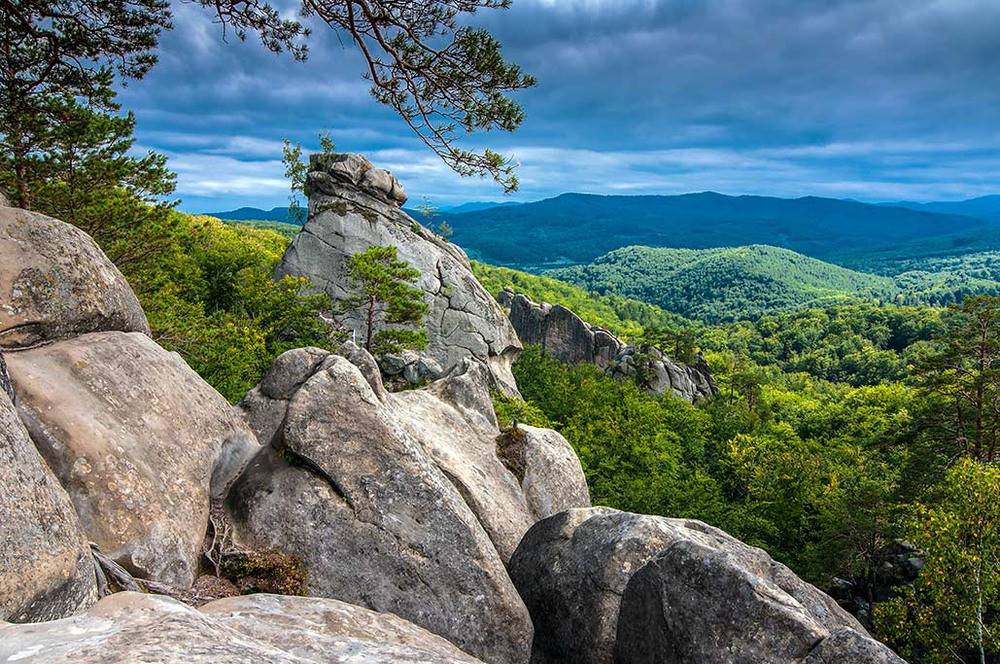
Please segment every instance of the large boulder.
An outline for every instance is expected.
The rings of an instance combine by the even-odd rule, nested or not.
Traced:
[[[575,364],[586,363],[595,365],[613,377],[625,380],[641,380],[646,390],[655,395],[669,393],[691,402],[705,400],[718,392],[707,364],[700,354],[690,366],[677,362],[659,349],[646,345],[638,346],[624,343],[610,332],[586,322],[565,306],[534,302],[524,295],[504,290],[497,299],[507,312],[512,325],[523,344],[540,346],[545,353],[563,362]]]
[[[473,276],[468,258],[461,249],[425,229],[397,206],[405,198],[394,179],[359,155],[312,155],[307,182],[309,201],[309,219],[286,252],[276,270],[276,276],[304,276],[337,301],[349,296],[346,266],[348,257],[374,246],[392,245],[397,248],[399,257],[420,272],[418,283],[430,308],[426,318],[429,345],[425,352],[446,373],[470,356],[487,364],[498,389],[515,396],[517,389],[509,368],[522,347],[501,308]],[[364,322],[361,317],[348,315],[341,321],[349,328],[364,334]]]
[[[833,662],[851,662],[855,664],[902,664],[902,660],[886,647],[868,636],[864,629],[829,598],[758,549],[750,548],[727,537],[679,538],[631,577],[620,604],[615,661],[621,664],[679,664],[696,661],[723,661],[735,664],[787,664]]]
[[[18,396],[18,410],[37,448],[68,492],[90,540],[135,575],[181,587],[189,587],[195,578],[213,491],[220,497],[258,444],[235,410],[176,355],[165,351],[146,336],[138,333],[98,332],[6,355]]]
[[[150,334],[146,318],[134,294],[121,274],[89,236],[73,226],[40,214],[10,207],[0,207],[0,348],[24,348],[89,332],[114,330]]]
[[[539,522],[528,532],[511,560],[509,572],[531,613],[535,628],[533,662],[573,661],[600,664],[616,661],[798,661],[794,660],[734,660],[730,651],[696,650],[692,644],[702,635],[705,642],[711,641],[712,625],[705,625],[714,611],[727,612],[733,629],[716,641],[741,639],[776,644],[803,638],[795,625],[767,619],[766,606],[793,605],[806,618],[804,631],[813,634],[812,646],[841,626],[867,637],[859,623],[829,597],[800,579],[759,549],[747,546],[717,529],[697,521],[631,514],[607,508],[572,509]],[[693,562],[688,572],[700,579],[704,587],[692,586],[682,572],[655,574],[656,581],[675,590],[679,608],[668,616],[684,627],[669,632],[674,651],[690,654],[676,659],[662,648],[670,639],[659,636],[669,627],[656,621],[664,616],[645,611],[655,604],[644,591],[654,587],[651,562],[687,550],[709,551],[728,564],[704,568]],[[731,577],[759,579],[758,585],[738,589]],[[754,586],[761,591],[760,604],[752,604]],[[649,562],[648,570],[638,580],[633,576]],[[663,599],[664,613],[673,597]],[[745,601],[738,607],[734,601],[738,595]]]
[[[520,482],[528,507],[536,521],[566,510],[590,506],[590,494],[580,460],[566,439],[556,431],[521,424],[517,424],[497,437],[497,452],[504,463]]]
[[[330,662],[413,663],[472,663],[479,662],[443,640],[399,618],[328,599],[259,595],[227,598],[193,609],[167,597],[134,593],[117,593],[102,600],[85,615],[30,626],[0,625],[0,661],[71,662],[75,664],[145,662],[149,664],[239,662],[271,662],[293,664]]]
[[[95,572],[89,547],[69,498],[38,454],[6,393],[0,391],[0,523],[0,621],[19,622],[53,620],[78,612],[97,600]]]
[[[529,509],[519,482],[498,456],[496,441],[500,435],[490,399],[487,372],[481,363],[470,363],[461,374],[440,380],[424,390],[412,390],[386,395],[385,402],[394,414],[398,423],[414,437],[435,464],[456,488],[490,538],[503,561],[507,562],[526,531],[537,520]]]
[[[384,391],[373,359],[366,353],[349,345],[342,355],[317,356],[314,350],[291,351],[279,358],[262,383],[241,404],[269,446],[256,457],[233,488],[227,506],[239,543],[260,550],[278,550],[303,560],[308,594],[339,599],[398,615],[447,638],[467,652],[494,662],[523,662],[528,658],[532,629],[528,614],[506,573],[502,558],[485,525],[500,533],[506,521],[525,529],[530,522],[512,477],[504,485],[499,474],[471,487],[469,491],[508,490],[518,502],[503,502],[497,497],[464,498],[460,490],[467,478],[449,477],[443,469],[467,462],[478,472],[493,473],[473,434],[475,427],[446,402],[420,395],[394,395]],[[473,512],[466,503],[506,511],[489,521]],[[437,436],[436,449],[427,442]]]

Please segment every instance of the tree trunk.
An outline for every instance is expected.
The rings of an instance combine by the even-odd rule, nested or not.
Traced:
[[[2,350],[0,350],[0,389],[8,395],[12,402],[15,400],[15,394],[12,382],[10,378],[4,358]]]
[[[367,316],[366,348],[370,353],[373,352],[372,344],[373,346],[374,324],[376,301],[374,297],[370,297],[368,305]]]

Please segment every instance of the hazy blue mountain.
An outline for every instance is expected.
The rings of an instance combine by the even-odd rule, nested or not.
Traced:
[[[497,207],[521,205],[521,203],[510,201],[499,202],[489,201],[472,201],[453,206],[442,206],[438,208],[441,212],[456,214],[479,211],[490,209]]]
[[[453,240],[475,257],[491,263],[534,269],[587,262],[617,248],[633,245],[685,248],[704,248],[765,244],[783,247],[811,256],[847,262],[915,243],[915,250],[930,240],[939,240],[947,248],[957,250],[972,242],[977,250],[991,249],[977,238],[988,224],[984,220],[961,215],[945,214],[816,197],[785,199],[756,196],[730,196],[708,192],[675,196],[610,196],[567,194],[537,202],[462,213],[442,213],[438,216],[454,228]]]
[[[990,195],[959,201],[943,201],[922,203],[905,201],[886,203],[882,205],[903,207],[921,211],[971,216],[991,221],[1000,222],[1000,195]]]
[[[270,210],[265,210],[252,207],[242,207],[235,210],[219,212],[205,212],[203,214],[225,220],[243,221],[248,220],[261,220],[266,221],[289,222],[288,215],[288,206],[284,207],[275,207]]]

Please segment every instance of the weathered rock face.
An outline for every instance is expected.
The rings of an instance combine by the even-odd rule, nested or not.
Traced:
[[[415,663],[478,662],[444,640],[392,615],[380,614],[334,600],[325,599],[260,595],[228,598],[210,603],[197,610],[165,597],[132,593],[117,593],[104,599],[84,615],[30,626],[0,625],[0,661],[30,661],[88,663],[146,662],[150,664],[228,662],[273,662],[295,664],[330,662]]]
[[[263,383],[242,404],[271,447],[259,454],[232,490],[227,504],[240,542],[256,549],[274,549],[300,557],[305,564],[309,594],[340,599],[396,614],[445,637],[468,652],[495,662],[524,662],[528,656],[532,629],[528,614],[507,575],[498,548],[531,522],[516,483],[495,457],[496,475],[474,434],[485,420],[466,420],[456,408],[424,391],[390,395],[382,388],[377,368],[368,354],[349,346],[342,355],[312,356],[310,351],[289,351],[298,357],[281,357]],[[470,506],[498,511],[487,520],[487,511],[473,512]],[[289,394],[285,387],[302,384]]]
[[[616,662],[678,664],[695,661],[725,661],[737,664],[795,664],[801,662],[902,663],[887,647],[870,638],[858,624],[829,598],[760,551],[727,537],[678,539],[632,576],[622,598],[617,631]]]
[[[94,569],[89,547],[69,498],[53,476],[31,442],[8,396],[0,390],[0,621],[21,622],[51,620],[64,617],[85,608],[98,599]]]
[[[627,345],[608,331],[588,324],[570,310],[560,305],[536,304],[524,295],[504,291],[497,299],[508,312],[510,320],[522,343],[541,346],[544,352],[564,362],[594,364],[615,378],[634,380],[638,370],[643,373],[646,389],[655,394],[671,393],[688,401],[698,401],[714,395],[717,390],[707,365],[701,357],[696,364],[690,366],[679,364],[656,348]]]
[[[569,509],[590,506],[589,490],[579,458],[564,437],[556,431],[519,424],[514,429],[504,432],[497,440],[497,452],[508,468],[519,480],[530,511],[536,521]]]
[[[102,331],[6,355],[18,395],[18,410],[40,452],[69,494],[89,539],[135,575],[184,588],[192,583],[206,529],[212,488],[221,494],[257,444],[252,434],[229,404],[174,354],[166,352],[143,334]]]
[[[447,379],[427,390],[413,390],[387,395],[387,403],[392,409],[400,426],[414,437],[435,464],[456,488],[487,534],[504,562],[508,561],[526,531],[536,520],[530,512],[518,482],[497,456],[496,439],[500,436],[489,401],[488,380],[485,368],[477,363],[470,366],[459,376]],[[473,410],[471,415],[446,401],[449,393],[461,393],[466,397],[485,403],[488,410]],[[459,389],[447,386],[452,382],[461,382]]]
[[[146,318],[136,298],[123,277],[89,236],[72,226],[40,214],[8,207],[0,207],[0,347],[12,349],[30,347],[44,342],[67,338],[89,332],[114,330],[150,334]]]
[[[631,514],[605,508],[569,510],[537,523],[526,535],[510,562],[510,573],[533,617],[535,628],[533,662],[572,661],[595,663],[644,661],[671,662],[714,661],[795,662],[799,659],[780,659],[782,652],[790,652],[789,642],[813,646],[841,626],[868,638],[861,626],[832,600],[763,553],[701,522]],[[707,552],[703,560],[685,559],[689,567],[679,564],[656,574],[661,561],[681,558],[684,551]],[[767,610],[794,607],[800,624],[784,615],[772,619]],[[740,659],[734,653],[745,646],[746,651],[779,659]],[[670,597],[655,592],[662,587],[671,587]],[[708,559],[722,562],[709,566]],[[756,651],[750,642],[761,643]],[[705,590],[695,583],[700,578]],[[736,580],[748,580],[745,587]]]
[[[391,245],[397,247],[398,255],[421,273],[418,283],[430,308],[426,320],[429,344],[425,353],[447,372],[470,356],[487,364],[498,387],[512,396],[518,392],[509,368],[521,349],[516,334],[496,302],[473,277],[467,257],[460,248],[436,236],[400,210],[398,206],[405,196],[393,177],[357,155],[315,155],[311,158],[307,186],[309,201],[309,220],[286,252],[276,271],[277,276],[291,275],[308,277],[316,287],[337,300],[347,297],[346,261],[352,255],[377,245]],[[363,321],[358,316],[348,316],[341,321],[350,329],[363,333]]]

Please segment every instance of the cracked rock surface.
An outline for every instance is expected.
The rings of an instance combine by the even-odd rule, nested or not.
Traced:
[[[522,348],[517,336],[498,304],[473,276],[467,256],[461,249],[425,229],[399,208],[402,190],[391,176],[371,175],[376,169],[365,159],[357,155],[313,155],[307,182],[309,201],[309,219],[286,252],[275,271],[277,276],[303,276],[337,301],[347,296],[346,262],[349,257],[372,246],[395,245],[400,258],[421,272],[417,286],[424,291],[429,308],[426,320],[429,343],[425,353],[447,372],[471,356],[486,364],[497,387],[509,395],[518,395],[510,367]],[[349,328],[363,335],[363,322],[359,316],[347,316],[341,321]]]
[[[97,600],[97,588],[89,547],[70,499],[35,449],[5,392],[0,391],[0,528],[0,621],[29,622],[58,619],[85,608]]]
[[[862,626],[833,600],[758,549],[751,547],[702,522],[628,513],[606,508],[567,510],[535,524],[522,541],[510,562],[510,573],[534,620],[535,634],[532,661],[537,663],[565,661],[599,664],[613,662],[800,662],[820,641],[841,628],[857,633],[857,639],[843,639],[856,647],[859,641],[878,653],[887,649],[868,637]],[[846,658],[838,661],[879,662],[883,660]]]
[[[8,349],[24,348],[89,332],[113,330],[149,334],[147,320],[136,297],[120,272],[86,233],[70,225],[38,213],[9,207],[0,207],[0,347]]]
[[[532,628],[528,614],[504,567],[504,560],[533,520],[515,478],[503,467],[492,446],[498,432],[484,408],[489,402],[485,375],[470,377],[461,387],[445,379],[425,390],[391,394],[384,389],[375,361],[364,351],[347,343],[338,356],[311,349],[293,350],[278,358],[265,380],[240,404],[262,438],[271,442],[249,465],[230,493],[227,505],[240,542],[255,549],[274,549],[300,557],[304,563],[309,594],[337,599],[396,614],[450,640],[468,653],[491,662],[525,662],[529,656]]]
[[[83,615],[38,625],[0,625],[0,661],[42,661],[52,663],[94,664],[144,662],[149,664],[274,662],[285,664],[316,664],[323,662],[390,664],[474,663],[479,662],[444,640],[396,616],[378,613],[331,599],[260,595],[233,597],[215,601],[196,609],[163,596],[125,592],[108,596]]]
[[[189,587],[194,580],[206,528],[213,485],[221,493],[241,459],[258,446],[252,433],[228,402],[189,368],[178,355],[165,351],[146,336],[138,333],[96,332],[27,350],[5,354],[18,393],[18,411],[36,447],[70,496],[89,539],[133,574],[183,588]]]

